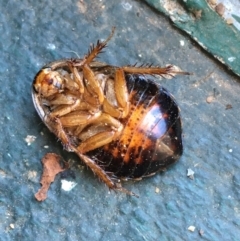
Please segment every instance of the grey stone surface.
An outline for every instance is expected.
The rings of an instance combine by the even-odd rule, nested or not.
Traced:
[[[0,226],[1,240],[60,240],[109,240],[113,241],[128,240],[140,241],[153,240],[169,241],[180,240],[239,240],[240,234],[240,160],[240,141],[239,100],[240,86],[239,79],[233,76],[191,41],[170,24],[168,20],[139,1],[116,1],[112,0],[92,1],[63,0],[59,1],[44,1],[26,0],[22,1],[2,0],[0,4],[1,13],[0,18],[0,48],[1,52],[0,63],[0,104],[1,108],[0,125]],[[180,161],[165,172],[137,183],[129,182],[123,185],[138,194],[139,198],[126,196],[122,193],[110,192],[78,159],[75,155],[65,152],[60,144],[41,122],[33,106],[30,93],[32,80],[37,71],[46,63],[62,58],[75,57],[74,50],[81,56],[87,52],[90,44],[107,37],[113,25],[117,27],[116,32],[107,49],[101,56],[101,60],[116,65],[140,63],[152,63],[162,65],[170,63],[180,66],[184,70],[195,73],[191,77],[181,76],[171,80],[161,80],[161,84],[171,91],[181,107],[184,130],[184,153]],[[71,160],[73,173],[66,176],[59,175],[51,187],[46,201],[40,203],[35,200],[34,194],[40,187],[39,182],[42,170],[41,159],[46,152],[55,152],[61,155],[67,160]],[[64,191],[61,186],[62,179],[78,183],[71,191]],[[38,138],[29,146],[24,140],[27,135],[33,135]],[[194,172],[194,179],[187,178],[187,171],[190,167]],[[206,99],[215,93],[215,97],[211,103],[207,103]],[[190,225],[197,227],[193,233],[188,230]],[[226,110],[226,104],[232,104],[232,109]],[[198,235],[200,228],[204,232],[202,236]],[[159,187],[159,193],[154,192]]]

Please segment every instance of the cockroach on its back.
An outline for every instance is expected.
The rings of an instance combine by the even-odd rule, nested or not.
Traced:
[[[43,67],[37,74],[34,80],[32,94],[34,105],[39,115],[48,128],[60,139],[64,147],[69,151],[75,152],[86,165],[111,189],[119,190],[133,195],[133,193],[123,188],[120,183],[120,179],[140,179],[144,177],[154,175],[157,171],[162,170],[179,159],[183,152],[182,141],[182,130],[179,109],[172,95],[165,89],[144,76],[149,75],[171,76],[177,74],[190,74],[178,70],[172,66],[162,67],[155,67],[148,65],[139,67],[133,66],[118,67],[95,61],[94,60],[113,35],[113,31],[105,42],[97,42],[96,46],[92,47],[87,55],[82,59],[69,59],[53,62]]]

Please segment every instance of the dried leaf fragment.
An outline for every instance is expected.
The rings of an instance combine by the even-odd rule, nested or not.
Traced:
[[[65,167],[62,167],[61,164],[61,156],[58,155],[54,153],[48,153],[42,158],[43,170],[43,171],[40,183],[42,184],[42,186],[35,195],[35,198],[39,201],[44,201],[47,197],[47,192],[50,186],[50,185],[54,180],[56,175],[61,172],[67,169],[68,167],[67,163],[65,161],[64,163]]]

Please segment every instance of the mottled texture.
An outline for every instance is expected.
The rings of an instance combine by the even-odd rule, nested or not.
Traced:
[[[57,240],[61,241],[80,240],[109,240],[113,241],[132,240],[136,241],[149,240],[173,241],[184,240],[222,240],[226,241],[239,240],[240,234],[240,171],[239,106],[240,80],[228,73],[226,69],[208,55],[170,24],[169,20],[139,1],[91,0],[82,2],[77,0],[45,1],[26,0],[22,1],[2,0],[0,4],[1,13],[0,18],[0,48],[1,52],[0,63],[0,104],[1,108],[0,127],[1,134],[0,143],[0,231],[2,240],[24,240],[28,241]],[[101,59],[114,65],[141,63],[152,63],[162,65],[170,63],[180,66],[184,70],[195,73],[189,77],[180,77],[170,80],[159,80],[175,97],[182,111],[184,152],[179,162],[165,172],[139,182],[129,182],[123,185],[139,195],[139,198],[127,196],[121,193],[110,192],[88,169],[83,167],[76,155],[63,151],[61,145],[42,123],[33,106],[31,96],[31,87],[34,76],[43,65],[57,59],[75,56],[74,51],[82,56],[86,53],[90,43],[95,43],[98,38],[105,39],[113,25],[117,27],[115,36],[109,44],[108,51],[101,55]],[[40,179],[42,171],[41,159],[46,152],[55,152],[63,156],[66,161],[71,159],[71,168],[73,172],[57,177],[49,190],[47,200],[41,203],[35,201],[34,194],[40,187]],[[77,182],[75,188],[68,192],[61,189],[61,179]],[[29,147],[24,140],[28,134],[38,137]],[[190,167],[194,172],[194,180],[187,178],[187,171]],[[206,98],[215,93],[214,101],[207,103]],[[194,232],[187,231],[190,225],[197,227]],[[199,228],[205,232],[200,239],[198,232]],[[225,110],[228,104],[232,104],[232,109]],[[179,41],[185,42],[183,47]]]

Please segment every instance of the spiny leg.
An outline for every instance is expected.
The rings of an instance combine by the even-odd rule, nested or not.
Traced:
[[[88,54],[84,64],[90,64],[96,57],[107,44],[109,42],[113,35],[115,30],[115,27],[113,27],[111,33],[108,38],[104,41],[102,42],[98,41],[96,47],[93,46],[90,50]]]
[[[44,119],[44,122],[49,126],[51,126],[51,129],[53,133],[57,136],[62,143],[62,144],[67,151],[74,151],[72,147],[71,141],[69,137],[64,130],[60,120],[58,119],[60,118],[51,118],[50,116],[46,116]]]
[[[54,129],[54,131],[56,135],[62,142],[65,148],[69,151],[74,151],[79,157],[95,174],[111,189],[123,192],[129,195],[138,196],[133,193],[134,192],[129,191],[121,186],[121,183],[117,183],[113,181],[109,175],[98,165],[96,164],[94,160],[83,154],[71,143],[68,136],[62,126],[61,122],[57,117],[54,121],[55,122]],[[53,120],[48,119],[48,123]]]
[[[108,174],[98,165],[91,159],[87,156],[82,154],[78,151],[76,149],[74,150],[80,158],[98,177],[111,189],[118,191],[120,191],[129,195],[138,197],[136,194],[122,187],[120,182],[114,182]]]
[[[111,33],[107,39],[105,41],[101,42],[98,40],[96,46],[93,45],[90,49],[87,55],[83,60],[79,61],[72,61],[73,65],[77,67],[78,66],[80,67],[86,64],[90,64],[97,56],[107,44],[112,37],[114,33],[115,29],[115,27],[113,27]]]
[[[171,65],[164,67],[155,67],[150,65],[148,66],[142,66],[138,67],[134,66],[126,66],[122,67],[125,73],[134,74],[140,74],[159,75],[164,77],[164,75],[172,75],[177,74],[190,75],[192,74],[188,72],[184,72],[176,69],[175,66]]]

